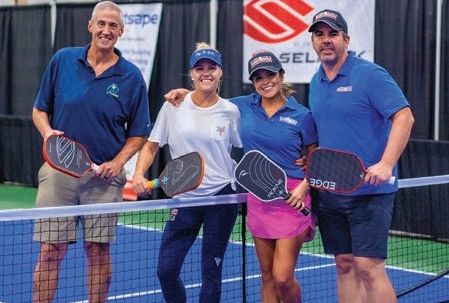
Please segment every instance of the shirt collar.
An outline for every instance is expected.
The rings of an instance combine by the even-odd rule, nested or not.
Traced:
[[[110,72],[113,75],[123,75],[126,73],[126,69],[122,55],[120,50],[114,47],[114,53],[118,55],[119,57],[118,61],[117,62],[113,67]],[[90,48],[91,44],[89,44],[84,47],[82,52],[78,55],[77,59],[78,61],[83,63],[85,66],[89,66],[87,59],[87,55],[88,51]]]
[[[293,96],[289,96],[287,99],[287,101],[285,105],[285,107],[289,108],[290,109],[295,109],[298,103],[299,103]]]
[[[341,67],[337,74],[337,76],[341,75],[348,76],[353,65],[353,63],[355,59],[355,52],[353,51],[348,51],[348,55],[345,61]],[[324,71],[324,68],[320,64],[319,71],[320,79],[323,80],[328,80],[328,79]]]
[[[288,98],[287,96],[287,101],[281,109],[282,110],[286,108],[293,109],[294,109],[296,105],[298,102],[293,96],[289,96]],[[259,105],[260,107],[261,100],[261,96],[255,93],[253,93],[250,95],[251,99],[251,103],[255,105]]]

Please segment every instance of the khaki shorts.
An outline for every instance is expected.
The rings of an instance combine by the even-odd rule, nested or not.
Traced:
[[[96,177],[92,173],[88,173],[78,179],[60,172],[52,168],[46,163],[40,168],[38,176],[39,184],[36,201],[36,207],[47,207],[80,205],[117,202],[122,200],[122,192],[127,179],[124,170],[119,177],[109,181],[102,178]],[[71,243],[76,242],[77,225],[80,221],[83,226],[84,236],[85,241],[101,243],[107,243],[112,242],[115,238],[116,225],[118,218],[117,214],[101,214],[97,215],[92,215],[69,217],[61,217],[36,220],[34,230],[34,240],[46,243]]]

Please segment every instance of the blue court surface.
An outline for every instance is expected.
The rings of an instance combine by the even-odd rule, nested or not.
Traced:
[[[112,245],[113,261],[113,278],[110,288],[108,302],[164,302],[155,273],[161,231],[120,225],[117,231],[117,241]],[[29,220],[25,225],[13,225],[10,221],[0,224],[0,275],[0,302],[16,303],[21,302],[31,302],[32,274],[38,253],[39,245],[31,241],[32,225]],[[298,263],[296,274],[302,285],[303,302],[337,302],[335,283],[335,266],[332,257],[319,255],[301,254]],[[55,302],[87,302],[85,275],[85,260],[81,240],[72,245],[61,267],[60,278]],[[224,263],[222,297],[222,302],[242,302],[242,244],[230,242]],[[198,238],[186,259],[182,275],[186,287],[188,302],[198,302],[198,296],[201,284],[199,258],[202,238]],[[398,302],[443,302],[449,299],[449,278],[446,276],[420,289],[401,298]],[[247,302],[260,302],[260,276],[254,247],[248,245],[246,255],[246,294]],[[396,289],[403,290],[429,277],[428,274],[390,267],[388,271]]]

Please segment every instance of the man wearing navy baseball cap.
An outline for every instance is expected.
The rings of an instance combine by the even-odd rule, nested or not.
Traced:
[[[346,21],[340,13],[341,12],[326,9],[326,10],[321,11],[314,16],[312,25],[309,28],[308,32],[313,32],[318,24],[323,23],[327,24],[329,26],[335,30],[339,31],[343,31],[346,34],[348,34],[348,29]]]
[[[334,255],[337,266],[338,295],[340,303],[353,302],[387,303],[396,302],[396,296],[385,269],[388,235],[392,217],[394,196],[397,190],[397,181],[394,185],[387,182],[392,176],[398,177],[396,164],[408,141],[414,120],[408,101],[397,84],[385,69],[378,65],[358,57],[352,51],[348,51],[349,41],[347,22],[339,12],[328,9],[316,13],[309,29],[312,34],[312,45],[321,63],[319,69],[312,79],[310,85],[309,104],[317,129],[320,147],[336,149],[355,153],[361,157],[367,169],[364,184],[352,193],[337,195],[321,190],[318,206],[315,210],[318,216],[321,234],[325,252]]]

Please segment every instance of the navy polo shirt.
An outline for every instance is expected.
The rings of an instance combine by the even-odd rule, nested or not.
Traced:
[[[361,158],[366,167],[373,165],[380,160],[386,146],[391,126],[390,118],[398,111],[410,105],[401,90],[386,70],[378,65],[355,56],[354,52],[349,52],[347,59],[334,80],[329,81],[321,66],[312,79],[310,86],[309,103],[319,136],[319,146],[354,152]],[[397,182],[393,185],[385,183],[379,186],[364,185],[350,195],[389,193],[397,190]],[[397,181],[397,171],[396,166],[393,173]]]
[[[245,152],[252,150],[258,150],[264,153],[284,170],[289,177],[294,178],[304,178],[304,173],[299,167],[294,164],[299,157],[303,146],[312,144],[318,142],[315,126],[310,111],[293,98],[289,98],[284,106],[269,119],[261,105],[261,97],[256,94],[251,94],[246,96],[241,96],[230,99],[231,102],[237,105],[241,113],[240,133]]]
[[[123,58],[118,50],[114,50],[119,57],[118,62],[97,77],[87,60],[89,45],[85,47],[66,48],[59,50],[52,58],[46,70],[33,107],[49,113],[51,128],[64,131],[65,136],[77,141],[85,146],[92,160],[98,164],[112,160],[123,147],[128,137],[148,137],[150,130],[149,104],[146,84],[139,69],[135,65]]]

